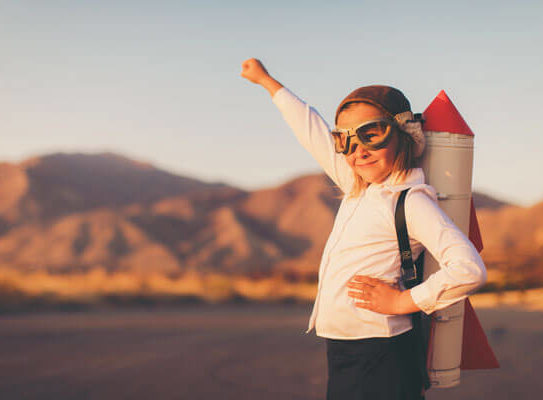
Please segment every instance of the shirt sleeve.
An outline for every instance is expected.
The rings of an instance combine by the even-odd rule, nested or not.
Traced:
[[[286,88],[284,87],[276,92],[273,98],[273,102],[277,106],[283,117],[294,133],[297,139],[300,143],[314,158],[318,162],[325,172],[344,193],[348,193],[354,182],[354,177],[351,169],[347,163],[344,155],[336,153],[333,139],[327,124],[315,109],[309,106]]]
[[[410,237],[420,242],[431,254],[439,264],[440,269],[431,275],[422,283],[412,288],[410,293],[414,302],[426,315],[462,300],[475,291],[486,282],[486,269],[479,254],[471,242],[466,236],[441,209],[436,202],[428,193],[423,190],[411,189],[406,198],[405,204],[407,229]]]

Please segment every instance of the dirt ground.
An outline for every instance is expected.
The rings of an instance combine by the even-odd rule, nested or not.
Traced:
[[[0,316],[0,399],[102,399],[185,399],[198,400],[237,399],[286,399],[301,400],[324,399],[326,383],[326,365],[324,342],[312,334],[304,335],[310,306],[284,305],[194,306],[170,309],[43,313]],[[543,313],[500,308],[476,310],[502,367],[498,370],[464,372],[461,387],[449,389],[432,389],[426,399],[490,399],[495,400],[536,398],[543,390]]]

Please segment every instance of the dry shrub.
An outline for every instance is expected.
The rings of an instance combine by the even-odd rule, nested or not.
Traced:
[[[201,274],[193,270],[177,277],[169,277],[161,273],[137,274],[120,272],[109,273],[103,268],[96,268],[86,273],[52,274],[44,271],[25,273],[11,269],[0,269],[0,280],[5,288],[3,293],[11,293],[11,297],[28,297],[53,296],[58,299],[68,301],[98,302],[102,297],[112,296],[145,296],[150,298],[163,296],[196,297],[209,302],[222,302],[240,298],[252,301],[272,302],[293,299],[301,301],[311,301],[316,293],[316,283],[291,282],[280,276],[253,279],[242,276],[232,276],[215,273]]]

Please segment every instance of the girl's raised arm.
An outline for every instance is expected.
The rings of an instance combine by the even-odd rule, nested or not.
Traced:
[[[292,93],[270,75],[259,60],[252,58],[243,62],[241,76],[254,83],[261,85],[269,92],[284,118],[295,134],[298,140],[302,145],[315,159],[319,163],[326,173],[344,193],[348,193],[354,182],[354,177],[351,169],[347,163],[344,156],[335,152],[334,142],[327,124],[318,112]]]

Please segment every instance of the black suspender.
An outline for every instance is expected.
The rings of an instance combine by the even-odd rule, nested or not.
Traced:
[[[406,189],[401,192],[396,205],[395,214],[395,225],[401,260],[401,271],[402,281],[407,290],[421,283],[423,278],[423,253],[413,262],[405,218],[405,198],[409,189]],[[413,331],[416,337],[416,345],[417,363],[422,379],[422,384],[425,389],[430,388],[430,383],[426,367],[429,322],[426,316],[423,312],[417,312],[412,314]]]
[[[409,289],[415,286],[422,281],[422,270],[417,272],[417,267],[415,263],[413,263],[411,250],[407,230],[405,215],[405,198],[409,189],[407,189],[401,192],[396,206],[395,217],[395,222],[397,238],[400,252],[401,262],[401,272],[402,280],[406,288]]]

